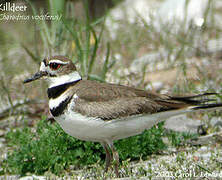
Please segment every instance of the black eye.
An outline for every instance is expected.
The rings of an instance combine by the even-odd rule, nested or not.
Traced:
[[[61,65],[62,64],[54,63],[56,62],[52,63],[49,64],[50,68],[50,69],[55,70],[59,69]]]

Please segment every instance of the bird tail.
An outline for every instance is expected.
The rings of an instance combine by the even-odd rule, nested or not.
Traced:
[[[202,94],[190,96],[176,97],[173,97],[170,99],[184,103],[188,106],[188,109],[196,111],[197,110],[208,110],[217,109],[221,107],[222,109],[222,103],[217,101],[219,100],[217,99],[221,98],[221,95],[216,93],[206,93]]]
[[[186,113],[194,112],[199,111],[205,111],[217,109],[222,109],[222,103],[220,102],[221,96],[220,94],[214,93],[206,93],[197,95],[189,96],[172,96],[168,98],[170,99],[155,101],[164,106],[168,108],[153,114],[153,119],[158,119],[158,121],[153,121],[152,124],[151,122],[149,127],[170,117]]]
[[[222,103],[217,103],[213,104],[206,104],[197,106],[190,108],[193,110],[209,110],[222,108]]]

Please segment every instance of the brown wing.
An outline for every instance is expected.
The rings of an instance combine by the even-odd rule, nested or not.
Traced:
[[[160,95],[141,90],[136,89],[134,88],[117,85],[105,84],[92,81],[83,81],[77,85],[74,90],[76,95],[79,97],[75,99],[75,105],[74,109],[75,111],[87,116],[98,117],[102,119],[107,120],[141,114],[150,114],[163,111],[174,109],[178,109],[183,108],[189,105],[185,102],[176,100],[171,97],[167,95]]]
[[[145,97],[151,99],[168,99],[169,97],[168,95],[164,95],[158,94],[151,92],[149,92],[131,87],[113,84],[101,83],[95,81],[91,81],[83,80],[75,86],[73,90],[80,98],[85,100],[88,101],[109,101],[117,98],[134,97]]]
[[[95,117],[98,117],[104,120],[108,120],[117,118],[126,117],[131,115],[144,114],[149,114],[154,113],[159,111],[164,107],[146,98],[142,97],[134,97],[132,98],[120,98],[107,101],[93,102],[86,101],[83,99],[78,98],[75,103],[75,105],[74,110],[84,115]]]

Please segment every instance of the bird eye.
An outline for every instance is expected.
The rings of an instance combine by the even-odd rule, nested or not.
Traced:
[[[57,63],[54,62],[49,64],[50,68],[50,69],[55,70],[59,69],[61,65]]]

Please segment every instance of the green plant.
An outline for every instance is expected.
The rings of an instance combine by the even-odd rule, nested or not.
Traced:
[[[193,133],[185,132],[178,132],[170,130],[171,131],[166,132],[165,135],[166,136],[167,136],[173,146],[177,146],[176,147],[181,145],[183,145],[181,144],[186,142],[186,140],[197,137],[198,135]]]
[[[61,129],[57,123],[53,124],[48,123],[45,118],[38,123],[36,131],[28,127],[25,127],[21,129],[16,129],[16,131],[12,131],[7,134],[6,138],[9,144],[13,150],[8,153],[7,160],[4,162],[6,170],[11,173],[15,173],[23,175],[28,172],[39,174],[42,174],[46,171],[50,171],[56,174],[59,174],[71,164],[79,167],[86,164],[91,164],[100,160],[100,156],[104,153],[102,147],[98,144],[92,144],[94,143],[80,141],[68,135]],[[96,151],[96,154],[92,153]]]
[[[4,160],[3,165],[3,173],[7,173],[24,175],[28,172],[38,174],[43,174],[47,171],[60,175],[63,171],[68,169],[70,165],[74,165],[76,169],[91,164],[99,162],[104,162],[105,154],[102,147],[99,143],[85,142],[74,138],[66,134],[57,123],[51,124],[44,118],[37,124],[37,129],[35,130],[29,127],[19,128],[14,131],[10,131],[6,136],[6,140],[11,148],[7,155],[7,159]],[[140,135],[139,135],[115,142],[118,151],[119,151],[121,160],[125,160],[129,158],[134,159],[144,158],[148,155],[156,152],[166,147],[161,138],[163,131],[163,122],[158,127],[154,127]]]
[[[144,158],[148,155],[158,152],[158,151],[163,149],[167,147],[166,146],[162,140],[163,133],[164,131],[164,126],[163,128],[164,123],[162,122],[163,123],[159,123],[158,127],[154,127],[149,130],[143,131],[145,132],[140,135],[139,135],[127,138],[128,139],[123,139],[117,142],[116,145],[117,149],[119,150],[119,154],[120,158],[124,160],[129,158],[132,160],[139,159],[140,157]]]

